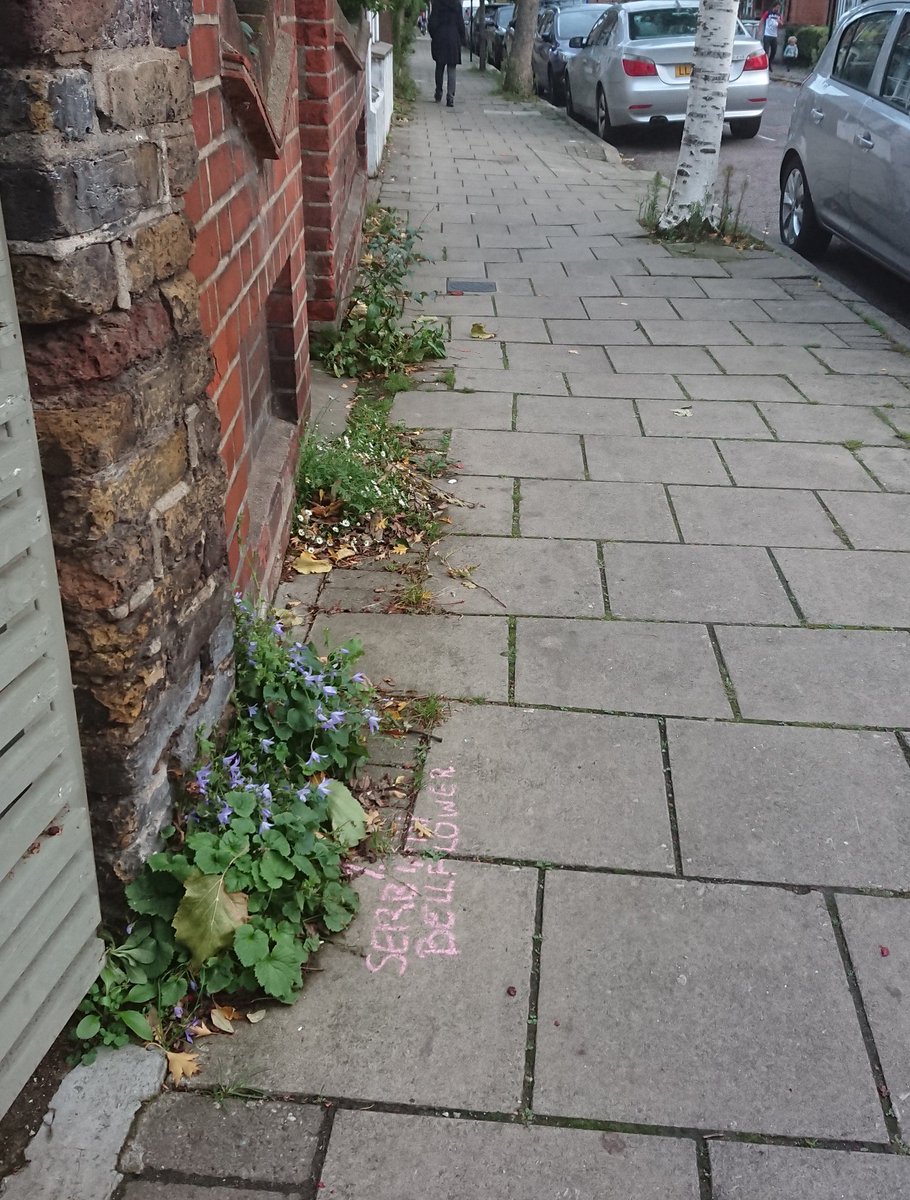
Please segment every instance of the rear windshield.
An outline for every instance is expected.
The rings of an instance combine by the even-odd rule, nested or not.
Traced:
[[[664,8],[640,11],[628,14],[630,40],[662,38],[694,38],[698,17],[698,8],[693,6],[684,8]]]
[[[507,4],[496,10],[495,24],[500,28],[506,29],[514,14],[515,4]]]
[[[594,11],[590,11],[590,6],[586,6],[576,9],[572,9],[560,13],[558,17],[558,36],[563,39],[579,36],[587,36],[596,20],[604,9],[597,7]]]

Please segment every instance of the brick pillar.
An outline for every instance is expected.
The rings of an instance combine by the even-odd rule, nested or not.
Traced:
[[[335,0],[296,0],[298,39],[302,54],[299,112],[307,259],[308,308],[311,327],[337,324],[344,316],[357,271],[367,186],[365,128],[365,62],[369,41],[369,28],[364,18],[356,28],[347,21]]]
[[[57,554],[102,887],[110,896],[152,848],[171,807],[170,766],[192,754],[193,729],[220,718],[231,686],[231,623],[223,519],[225,485],[218,416],[206,391],[211,375],[209,347],[200,330],[196,281],[187,268],[195,239],[181,199],[196,173],[190,70],[178,49],[187,41],[191,12],[188,0],[72,0],[65,5],[39,0],[14,0],[13,33],[0,42],[0,198],[5,216]]]

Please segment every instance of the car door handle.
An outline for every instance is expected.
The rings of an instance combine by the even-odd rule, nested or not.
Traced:
[[[810,111],[812,119],[816,124],[820,124],[824,118],[825,113],[821,110],[813,107]]]
[[[855,142],[860,148],[868,150],[874,148],[874,140],[868,132],[864,132],[864,133],[855,137]]]

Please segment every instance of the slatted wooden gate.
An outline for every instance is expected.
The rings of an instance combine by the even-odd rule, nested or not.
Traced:
[[[93,981],[99,969],[102,947],[97,935],[99,908],[85,789],[61,607],[34,426],[3,225],[0,216],[0,1117],[8,1108]]]

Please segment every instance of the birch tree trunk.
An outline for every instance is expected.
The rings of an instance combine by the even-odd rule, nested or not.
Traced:
[[[537,24],[539,0],[517,0],[515,11],[515,29],[510,53],[504,64],[503,85],[505,90],[521,97],[533,95],[531,63],[532,46]]]
[[[674,229],[699,212],[703,213],[707,223],[715,227],[719,216],[715,195],[719,164],[719,156],[737,15],[737,0],[701,0],[684,128],[679,158],[666,207],[658,222],[658,228],[663,231]]]

